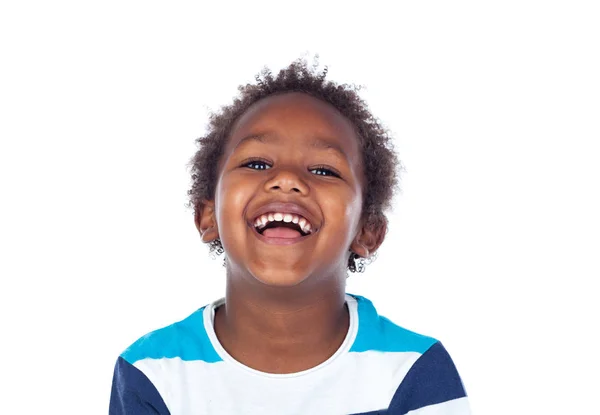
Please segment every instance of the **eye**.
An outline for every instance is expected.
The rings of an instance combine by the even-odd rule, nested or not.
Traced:
[[[271,168],[270,164],[266,161],[262,159],[252,159],[245,161],[242,165],[242,167],[246,167],[249,168],[253,170],[266,170]]]
[[[309,170],[311,172],[317,172],[314,174],[325,176],[340,177],[339,173],[328,167],[324,166],[317,166]]]
[[[257,158],[244,161],[241,165],[241,167],[245,167],[254,170],[266,170],[272,168],[271,163],[263,159]],[[331,168],[326,166],[317,166],[308,170],[312,173],[322,176],[336,177],[340,177],[339,173]]]

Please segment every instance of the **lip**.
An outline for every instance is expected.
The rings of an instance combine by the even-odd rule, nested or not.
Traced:
[[[311,238],[314,234],[314,232],[308,235],[295,238],[276,238],[266,237],[258,232],[258,230],[253,225],[249,225],[256,237],[263,242],[268,244],[275,245],[291,245],[303,242]]]
[[[265,243],[273,245],[291,245],[303,242],[311,238],[314,234],[318,232],[320,225],[309,211],[305,208],[295,203],[285,202],[273,202],[264,205],[252,215],[255,215],[249,219],[248,225],[252,230],[258,239]],[[270,212],[287,213],[300,215],[308,220],[312,227],[312,232],[308,235],[295,238],[274,238],[266,237],[258,232],[254,224],[255,219],[260,216]]]

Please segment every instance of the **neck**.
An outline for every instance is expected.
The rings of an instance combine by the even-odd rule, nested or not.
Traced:
[[[238,361],[257,370],[273,373],[292,373],[308,369],[325,361],[338,350],[347,334],[349,325],[349,315],[345,302],[345,285],[338,280],[332,279],[336,283],[316,289],[305,289],[301,287],[250,287],[228,276],[226,303],[215,312],[215,331],[223,347]]]

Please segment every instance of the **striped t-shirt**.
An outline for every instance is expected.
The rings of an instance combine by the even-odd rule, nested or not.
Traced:
[[[345,295],[350,315],[350,327],[342,346],[325,362],[308,370],[291,374],[269,374],[252,369],[234,360],[219,343],[214,330],[214,309],[224,303],[223,299],[201,308],[182,321],[150,333],[137,341],[121,354],[116,364],[109,410],[110,415],[155,414],[165,415],[234,414],[286,415],[290,414],[333,415],[337,414],[460,415],[470,414],[466,393],[453,362],[441,343],[432,338],[417,334],[400,327],[378,314],[372,303],[362,296]]]

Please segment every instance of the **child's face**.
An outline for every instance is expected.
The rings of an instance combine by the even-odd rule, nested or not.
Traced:
[[[214,201],[209,201],[196,222],[206,242],[219,237],[227,254],[230,270],[237,275],[251,276],[265,284],[276,286],[290,286],[320,278],[345,276],[350,249],[361,255],[369,255],[360,239],[363,178],[363,171],[359,143],[351,123],[332,106],[305,94],[289,93],[263,99],[251,107],[234,125],[219,167],[220,172]],[[285,241],[268,240],[260,235],[255,227],[256,218],[265,210],[265,205],[276,202],[289,203],[303,209],[304,215],[311,223],[312,232],[307,236]],[[320,168],[330,168],[340,174],[338,178]],[[267,212],[275,212],[279,209],[266,208]],[[320,145],[315,145],[315,140],[322,140]]]

